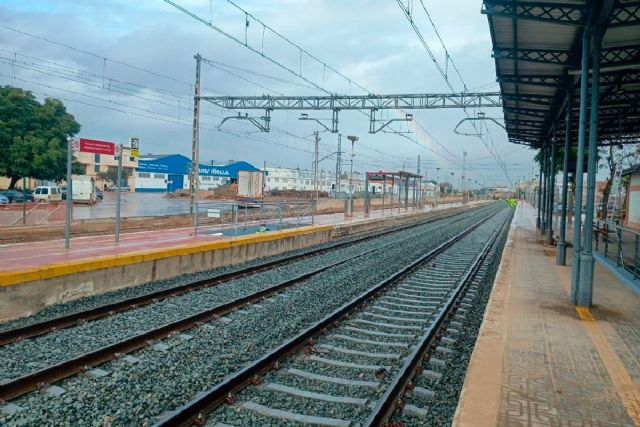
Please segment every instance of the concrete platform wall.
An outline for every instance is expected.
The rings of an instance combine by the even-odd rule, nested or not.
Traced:
[[[414,212],[395,217],[367,220],[335,225],[315,226],[251,236],[245,236],[227,240],[168,249],[107,257],[103,259],[87,260],[21,272],[2,275],[0,282],[0,322],[33,314],[49,305],[66,302],[79,298],[108,292],[157,280],[169,279],[178,275],[203,271],[235,264],[328,242],[335,239],[408,223],[421,219],[438,218],[471,209],[472,205],[429,212]]]

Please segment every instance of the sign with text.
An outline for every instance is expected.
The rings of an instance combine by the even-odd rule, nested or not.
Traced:
[[[101,154],[110,155],[114,155],[116,152],[116,146],[114,143],[110,142],[88,139],[84,138],[80,138],[79,151],[83,152]]]
[[[133,157],[139,157],[139,138],[135,137],[130,137],[131,155]]]

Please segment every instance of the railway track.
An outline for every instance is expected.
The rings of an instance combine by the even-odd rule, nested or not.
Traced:
[[[252,303],[258,302],[297,284],[304,282],[315,276],[359,258],[368,256],[375,252],[382,251],[391,246],[400,244],[392,239],[392,241],[341,259],[259,290],[226,301],[220,304],[213,304],[211,308],[180,316],[174,321],[166,322],[142,332],[57,362],[0,383],[0,400],[10,400],[37,389],[41,389],[61,379],[80,373],[92,374],[91,368],[121,357],[126,354],[150,345],[156,341],[203,324]],[[467,213],[455,215],[456,219],[436,226],[420,229],[418,234],[432,233],[441,228],[451,227],[456,221],[489,212],[487,207]],[[339,248],[351,248],[358,243],[372,238],[368,236],[339,244]],[[312,257],[309,252],[317,254],[327,253],[327,247],[304,253],[304,258]],[[413,231],[421,224],[414,224],[401,229]],[[392,234],[392,230],[384,233],[384,235]]]
[[[473,291],[468,291],[500,234],[511,219],[512,211],[506,208],[470,226],[347,303],[288,341],[158,421],[154,427],[201,425],[215,426],[236,425],[317,425],[341,427],[363,425],[384,425],[397,408],[417,418],[426,416],[427,411],[424,406],[402,403],[402,394],[409,390],[415,401],[427,401],[434,394],[430,388],[413,386],[411,382],[416,373],[422,378],[436,382],[441,375],[438,371],[445,362],[435,356],[426,361],[427,370],[422,368],[429,350],[445,356],[450,352],[445,343],[455,342],[457,321],[453,314],[458,309],[458,317],[465,311]]]
[[[444,217],[437,217],[426,221],[419,221],[402,226],[383,231],[378,231],[360,236],[354,239],[347,239],[325,246],[264,262],[234,271],[219,274],[200,280],[191,281],[181,285],[155,291],[107,304],[100,305],[60,316],[31,323],[21,326],[0,330],[0,346],[25,339],[42,335],[109,316],[118,313],[135,309],[150,304],[187,293],[217,285],[232,280],[255,274],[287,264],[360,243],[370,239],[384,236],[441,220]],[[453,217],[463,215],[465,211],[449,216]]]

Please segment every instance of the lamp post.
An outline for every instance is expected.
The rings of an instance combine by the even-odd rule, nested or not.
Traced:
[[[346,137],[351,143],[350,164],[349,187],[348,216],[352,216],[353,206],[353,160],[355,155],[354,152],[354,143],[360,139],[356,136],[351,135]]]
[[[454,172],[450,172],[451,176],[451,183],[450,196],[453,196],[453,187],[454,177],[455,173]],[[451,199],[451,204],[453,204],[453,202]]]

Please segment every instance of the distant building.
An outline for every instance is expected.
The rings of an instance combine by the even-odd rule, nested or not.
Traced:
[[[94,177],[97,187],[101,189],[106,185],[112,185],[113,183],[100,178],[101,174],[111,171],[115,177],[117,168],[118,161],[114,155],[87,153],[74,150],[73,154],[77,161],[83,165],[84,169],[84,174],[90,176]],[[133,189],[135,186],[135,176],[134,172],[138,164],[138,158],[131,156],[131,147],[123,147],[123,156],[122,161],[123,170],[127,171],[127,181],[125,184]]]
[[[266,167],[267,174],[265,186],[267,191],[276,190],[289,190],[310,191],[314,191],[314,172],[309,170],[277,167]],[[336,174],[331,172],[323,171],[318,171],[318,190],[322,192],[333,193],[336,191]],[[364,191],[364,180],[359,176],[362,175],[354,171],[354,188],[356,192]],[[348,174],[343,174],[340,181],[340,187],[337,191],[345,193],[348,192],[349,180]]]
[[[191,159],[181,154],[159,155],[141,155],[135,174],[135,192],[174,192],[179,189],[189,189],[189,177],[191,170]],[[244,161],[239,161],[224,165],[211,165],[199,164],[199,188],[208,190],[237,181],[238,171],[243,170],[256,171],[260,169]]]
[[[624,225],[631,228],[640,229],[640,166],[635,166],[625,170],[621,173],[623,177],[628,177],[628,183],[626,187],[626,194],[624,204],[626,214],[624,220]]]

